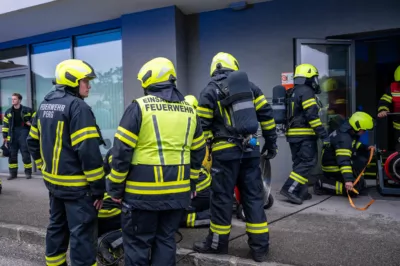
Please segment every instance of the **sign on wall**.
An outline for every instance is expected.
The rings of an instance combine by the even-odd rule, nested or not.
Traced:
[[[283,72],[281,75],[281,82],[282,86],[283,86],[287,89],[292,88],[294,83],[293,82],[293,72]]]

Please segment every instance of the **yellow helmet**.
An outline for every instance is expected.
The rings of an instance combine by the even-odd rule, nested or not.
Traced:
[[[350,117],[349,122],[352,127],[355,131],[364,130],[370,130],[372,129],[374,125],[373,119],[368,113],[357,111],[359,112],[356,112]]]
[[[143,65],[138,74],[138,80],[141,81],[142,87],[145,89],[151,85],[169,82],[176,80],[176,73],[175,68],[173,64],[169,59],[162,57],[158,57],[149,61]]]
[[[187,95],[186,97],[185,95],[185,101],[187,102],[195,108],[197,108],[198,104],[198,101],[195,96],[191,95]]]
[[[398,66],[395,71],[394,74],[394,79],[396,82],[400,82],[400,66]]]
[[[86,78],[90,80],[96,78],[96,76],[93,67],[84,61],[76,59],[70,59],[63,61],[56,66],[55,74],[56,78],[55,83],[59,85],[69,86],[74,88],[79,86],[79,81]]]
[[[294,78],[300,77],[307,78],[311,78],[315,76],[320,76],[316,67],[310,64],[301,64],[296,67],[294,75]]]
[[[328,92],[335,91],[337,89],[338,85],[338,84],[336,80],[332,78],[329,78],[327,79],[323,82],[322,82],[321,86],[323,91]]]
[[[231,55],[231,54],[223,52],[220,52],[213,57],[210,69],[210,76],[213,76],[213,73],[217,70],[230,70],[235,71],[239,70],[239,64],[236,58]]]

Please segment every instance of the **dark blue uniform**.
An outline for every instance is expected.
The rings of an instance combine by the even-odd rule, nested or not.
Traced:
[[[96,199],[102,199],[105,191],[105,186],[103,162],[99,147],[101,139],[91,108],[82,100],[64,87],[57,87],[55,91],[50,92],[39,106],[30,131],[27,141],[30,152],[38,165],[43,164],[42,171],[45,184],[49,191],[50,203],[50,223],[47,229],[46,242],[46,265],[66,265],[66,253],[70,242],[71,265],[82,266],[96,265],[97,245],[97,212],[93,204]]]
[[[21,151],[26,176],[30,177],[32,173],[32,166],[31,159],[26,142],[29,132],[30,126],[25,123],[32,122],[32,117],[33,113],[32,108],[21,105],[19,109],[12,107],[7,110],[4,115],[2,133],[3,131],[3,138],[7,139],[10,152],[9,161],[9,170],[11,178],[16,178],[18,171],[18,151]]]

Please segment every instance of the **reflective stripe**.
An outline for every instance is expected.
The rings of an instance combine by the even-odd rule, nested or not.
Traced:
[[[197,150],[201,148],[205,145],[205,140],[204,135],[202,132],[201,136],[195,139],[193,139],[192,144],[190,149],[193,150]],[[183,165],[183,160],[182,163]]]
[[[74,175],[70,176],[60,175],[55,175],[45,172],[47,171],[42,171],[44,180],[45,180],[50,183],[57,185],[71,187],[78,187],[87,186],[88,184],[86,177],[87,176],[81,175]]]
[[[254,109],[254,105],[253,101],[247,100],[248,101],[234,103],[232,104],[232,108],[234,112],[247,109]]]
[[[36,127],[32,126],[31,126],[29,134],[32,138],[37,140],[39,139],[39,135],[38,130]]]
[[[313,129],[309,128],[289,128],[289,129],[286,135],[289,136],[304,136],[304,135],[308,136],[315,135],[315,133]]]
[[[155,166],[153,167],[154,169],[155,182],[157,183],[161,183],[164,182],[163,174],[163,170],[161,166]],[[181,166],[178,166],[178,170],[179,168]]]
[[[213,110],[211,109],[199,106],[198,106],[196,110],[197,111],[197,115],[200,117],[210,119],[214,118],[213,117]]]
[[[121,214],[121,209],[115,208],[109,210],[101,209],[100,210],[98,214],[98,217],[101,218],[108,218],[116,216],[120,214]]]
[[[378,109],[378,112],[383,111],[388,111],[389,113],[390,109],[388,107],[384,106],[380,106]]]
[[[207,171],[200,171],[205,174],[206,174],[207,178],[206,179],[202,181],[197,184],[196,185],[196,192],[199,192],[207,188],[211,185],[211,180],[212,182],[211,175],[208,173],[204,173]]]
[[[184,179],[184,166],[180,165],[178,167],[178,172],[177,181],[183,181]]]
[[[393,125],[394,129],[399,130],[400,130],[400,123],[393,122]]]
[[[322,166],[322,170],[325,172],[340,172],[340,168],[337,166]]]
[[[43,154],[43,142],[42,140],[44,139],[40,138],[39,137],[39,141],[40,153]],[[39,118],[38,121],[37,119],[39,134],[41,131],[41,122]],[[42,157],[43,159],[43,164],[41,168],[41,169],[45,169],[46,167],[46,160],[45,162],[44,157]]]
[[[212,150],[213,152],[216,151],[230,148],[235,147],[236,147],[236,144],[235,144],[228,142],[219,142],[212,145]]]
[[[11,137],[9,136],[7,136],[7,140],[10,141],[11,139]]]
[[[74,146],[87,139],[94,138],[98,138],[100,137],[96,127],[86,127],[79,130],[78,130],[72,134],[71,135],[71,145]]]
[[[316,100],[313,98],[306,100],[302,102],[302,106],[304,110],[312,106],[313,105],[317,105]]]
[[[383,94],[383,95],[380,99],[389,103],[392,103],[392,97],[386,94]]]
[[[190,169],[190,179],[197,179],[199,178],[200,170]]]
[[[9,132],[9,128],[5,127],[3,127],[2,130],[2,132],[6,132],[5,133]]]
[[[313,128],[315,128],[319,126],[322,126],[322,122],[321,122],[320,118],[319,118],[309,121],[310,126]]]
[[[259,234],[268,233],[269,231],[268,227],[268,223],[266,222],[262,223],[254,224],[250,223],[246,223],[246,231],[253,234]]]
[[[353,174],[351,173],[353,173],[352,168],[351,166],[342,166],[341,165],[340,170],[342,174],[349,173]]]
[[[258,96],[255,100],[253,100],[256,111],[257,111],[268,103],[268,102],[265,97],[264,95],[262,95]]]
[[[110,155],[108,161],[109,164],[113,163],[112,162],[112,155]]]
[[[64,121],[58,121],[55,134],[56,136],[54,144],[53,152],[52,165],[52,173],[53,175],[57,175],[58,173],[58,168],[62,146],[62,137],[63,131]]]
[[[293,172],[291,172],[289,177],[299,183],[303,185],[307,183],[308,181],[308,179],[292,171]]]
[[[98,168],[93,170],[88,171],[84,171],[84,175],[85,174],[88,181],[89,182],[91,182],[102,179],[103,178],[105,174],[103,166],[102,166]]]
[[[120,126],[118,126],[117,131],[115,135],[115,137],[129,146],[133,148],[135,148],[137,143],[138,137],[138,136],[124,128]]]
[[[32,163],[28,163],[30,164],[24,164],[24,168],[27,169],[31,169],[32,167]]]
[[[125,192],[133,194],[142,195],[154,195],[173,194],[186,192],[190,192],[190,180],[188,179],[183,181],[176,181],[159,183],[149,182],[139,182],[127,181],[126,183]]]
[[[337,149],[335,150],[336,156],[346,156],[351,157],[352,155],[352,151],[348,149]]]
[[[31,116],[31,113],[28,112],[28,113],[24,115],[24,117]]]
[[[123,173],[117,171],[113,169],[111,169],[111,171],[108,177],[111,181],[116,183],[120,183],[124,182],[128,173],[128,171]]]
[[[211,220],[210,224],[210,228],[211,232],[221,235],[225,235],[229,234],[231,229],[231,225],[220,225],[214,224]]]
[[[3,120],[4,123],[9,123],[9,121],[7,117],[4,117]]]
[[[214,137],[213,136],[212,131],[210,130],[206,131],[203,131],[204,137],[206,139]]]
[[[400,93],[396,92],[391,92],[393,98],[394,97],[399,97],[400,95]]]
[[[187,227],[194,227],[195,225],[196,213],[189,213],[187,216]]]
[[[165,165],[165,162],[163,154],[162,146],[162,142],[158,126],[157,117],[156,115],[152,115],[153,124],[156,137],[157,141],[159,157],[161,165]]]
[[[58,266],[63,264],[66,263],[66,253],[64,253],[59,255],[50,257],[47,256],[45,257],[46,261],[46,265],[49,266]]]
[[[343,194],[343,183],[336,181],[336,185],[335,190],[336,194],[339,195]]]
[[[9,168],[11,169],[18,168],[18,164],[9,164]]]
[[[275,128],[276,127],[275,120],[273,119],[269,119],[271,120],[264,121],[260,123],[261,125],[262,130],[270,130]]]
[[[361,145],[363,143],[359,142],[356,142],[356,140],[353,140],[352,143],[353,148],[354,147],[354,145],[357,150]]]
[[[191,121],[191,117],[189,117],[188,120],[187,127],[185,135],[184,143],[182,147],[181,156],[181,164],[184,164],[184,155],[186,148],[188,144],[188,138],[190,131]],[[193,147],[193,142],[192,145]]]
[[[37,159],[39,160],[35,160],[35,163],[39,169],[41,169],[43,165],[43,163],[42,159]]]

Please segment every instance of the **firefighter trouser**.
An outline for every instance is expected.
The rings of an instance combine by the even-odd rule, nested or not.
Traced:
[[[87,196],[74,200],[66,200],[57,198],[50,194],[50,223],[47,229],[46,242],[46,262],[48,266],[53,266],[66,265],[66,253],[70,243],[70,257],[72,266],[85,266],[96,265],[97,247],[97,211],[93,205],[94,201],[91,196]]]
[[[123,207],[122,212],[122,217],[123,243],[125,258],[125,266],[149,265],[158,266],[172,266],[176,265],[176,250],[175,233],[178,231],[181,218],[185,209],[161,211],[151,211],[134,209],[130,210]]]
[[[289,143],[291,151],[293,164],[292,167],[292,171],[289,176],[289,177],[283,186],[282,189],[287,191],[301,198],[308,192],[308,177],[310,173],[313,169],[317,163],[318,155],[317,140],[304,140],[296,143]]]
[[[98,218],[98,235],[99,237],[106,233],[120,229],[121,229],[121,215],[117,215],[112,217],[106,218]]]
[[[20,149],[25,170],[25,174],[32,174],[32,164],[30,154],[28,150],[26,139],[27,139],[29,133],[29,129],[21,127],[22,128],[14,128],[11,142],[9,145],[10,150],[9,163],[9,171],[12,176],[17,176],[18,168],[18,152]]]
[[[204,226],[208,227],[210,224],[210,209],[209,211],[210,203],[210,198],[203,198],[195,197],[192,201],[190,206],[185,212],[181,221],[181,227],[186,227],[190,228],[199,227],[204,227]]]
[[[211,193],[210,209],[211,215],[211,219],[209,233],[205,243],[215,250],[227,249],[231,226],[234,189],[236,184],[240,192],[242,204],[246,218],[246,231],[249,237],[248,242],[250,249],[255,253],[264,254],[268,252],[269,244],[269,232],[266,215],[264,211],[264,201],[263,184],[261,176],[260,161],[260,157],[252,158],[246,158],[235,160],[222,160],[216,153],[213,157]]]

